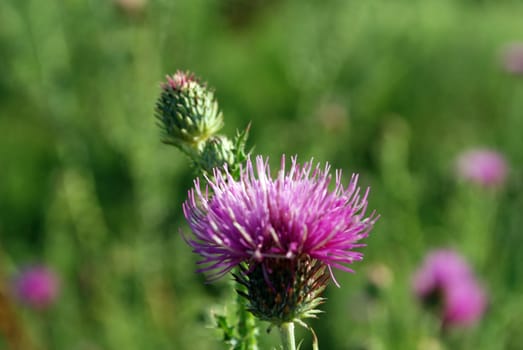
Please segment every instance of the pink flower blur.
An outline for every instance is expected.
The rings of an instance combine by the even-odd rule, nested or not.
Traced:
[[[503,67],[507,73],[518,75],[523,75],[523,42],[515,42],[505,47],[502,53],[502,61]]]
[[[469,326],[475,323],[482,317],[487,305],[487,298],[483,289],[479,284],[465,260],[456,252],[452,250],[443,249],[433,251],[429,253],[419,270],[415,273],[413,281],[413,288],[417,297],[426,304],[430,304],[434,302],[440,309],[443,326]]]
[[[40,310],[46,309],[54,303],[59,293],[59,281],[57,276],[54,272],[43,266],[36,266],[25,269],[15,280],[15,291],[17,296],[21,301],[35,309]]]
[[[505,158],[498,152],[487,149],[473,149],[462,153],[457,159],[457,168],[458,174],[462,179],[488,187],[497,187],[504,184],[507,176],[508,168]]]
[[[445,312],[443,321],[445,325],[456,325],[469,326],[473,324],[482,317],[486,307],[486,297],[483,290],[474,279],[469,279],[455,284],[447,288]]]

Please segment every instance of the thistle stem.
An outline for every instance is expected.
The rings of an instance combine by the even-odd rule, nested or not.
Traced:
[[[282,344],[282,350],[296,350],[296,347],[294,333],[294,323],[292,322],[288,322],[280,325],[279,328]]]
[[[239,294],[237,294],[236,304],[238,312],[238,318],[239,318],[237,327],[239,336],[241,340],[237,347],[233,349],[250,350],[258,350],[257,339],[257,330],[255,321],[254,317],[247,309],[247,305],[245,299]],[[237,290],[242,290],[245,288],[241,284],[237,284]]]

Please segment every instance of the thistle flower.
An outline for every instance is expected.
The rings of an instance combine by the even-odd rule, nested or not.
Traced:
[[[208,177],[208,187],[202,192],[198,178],[183,207],[184,213],[195,238],[185,238],[197,254],[202,256],[200,272],[211,272],[211,281],[222,276],[235,267],[240,266],[240,272],[235,275],[236,280],[245,286],[247,291],[241,294],[248,299],[250,311],[259,318],[277,324],[314,316],[317,312],[316,307],[324,301],[320,296],[332,274],[332,267],[346,271],[353,271],[347,266],[363,258],[363,254],[354,250],[365,245],[358,242],[368,235],[378,217],[373,214],[365,218],[368,190],[362,195],[357,185],[358,175],[353,175],[348,186],[344,188],[341,182],[341,171],[336,172],[334,190],[328,191],[332,178],[329,165],[314,167],[312,161],[299,165],[295,156],[288,172],[285,168],[285,156],[281,160],[281,167],[276,178],[272,179],[267,159],[257,156],[256,161],[256,170],[249,158],[240,172],[239,180],[235,180],[226,167],[223,172],[215,168],[213,179]]]
[[[459,176],[465,180],[479,184],[486,187],[496,187],[502,185],[506,180],[508,169],[507,163],[502,154],[489,149],[473,149],[464,152],[457,157],[457,171]]]
[[[429,253],[421,267],[415,274],[413,280],[413,288],[416,295],[426,306],[436,308],[440,314],[444,326],[467,326],[471,325],[480,319],[484,312],[487,304],[485,292],[479,284],[466,261],[456,252],[452,250],[437,250]]]
[[[208,89],[206,84],[201,83],[192,73],[178,71],[172,76],[167,76],[167,81],[161,84],[162,92],[156,104],[156,116],[164,132],[164,142],[174,145],[190,155],[201,150],[206,140],[217,133],[223,127],[223,118],[212,90]]]
[[[59,293],[59,283],[57,275],[51,270],[43,266],[36,266],[25,269],[15,279],[15,283],[14,287],[16,295],[21,301],[35,309],[42,310],[47,308],[54,303]]]

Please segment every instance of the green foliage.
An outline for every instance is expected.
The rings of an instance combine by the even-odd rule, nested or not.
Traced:
[[[180,208],[194,177],[187,159],[161,143],[153,112],[163,77],[180,69],[194,71],[212,85],[224,116],[226,136],[251,123],[248,145],[275,161],[283,154],[326,161],[343,170],[346,182],[351,172],[358,172],[363,185],[371,185],[370,206],[382,215],[367,243],[364,261],[354,265],[356,275],[335,274],[342,287],[328,286],[319,320],[311,321],[322,349],[418,349],[435,345],[448,349],[522,349],[523,301],[523,265],[521,261],[523,216],[523,136],[523,80],[504,71],[500,55],[505,44],[523,39],[522,4],[517,1],[384,0],[348,1],[149,0],[131,10],[125,1],[78,0],[2,0],[0,10],[0,290],[26,264],[42,262],[56,269],[62,279],[62,294],[56,306],[42,314],[16,304],[15,311],[31,344],[46,349],[224,349],[219,333],[210,329],[217,321],[225,331],[231,326],[208,315],[208,309],[228,298],[226,282],[205,284],[203,277],[194,273],[196,259],[178,233],[188,230]],[[414,303],[410,287],[411,275],[429,248],[451,246],[466,254],[489,292],[490,308],[483,321],[473,328],[440,336],[437,321]],[[489,191],[454,180],[453,160],[462,149],[484,144],[504,152],[511,166],[509,181],[502,191]],[[379,286],[379,293],[367,294],[370,272],[377,264],[389,272],[389,282]],[[233,139],[233,151],[245,153],[246,132]],[[261,350],[277,346],[277,336],[262,334]],[[303,349],[310,348],[309,332],[300,329],[296,339],[305,338]],[[0,349],[8,343],[0,330]]]

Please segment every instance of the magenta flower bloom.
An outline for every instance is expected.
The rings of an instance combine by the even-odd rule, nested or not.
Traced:
[[[503,156],[499,153],[495,151],[487,149],[475,149],[473,150],[465,151],[457,158],[457,170],[460,177],[464,179],[481,185],[487,187],[496,187],[502,185],[506,179],[508,171],[508,166]]]
[[[54,303],[59,293],[59,281],[57,276],[54,272],[47,268],[42,266],[35,266],[22,271],[20,275],[15,278],[15,292],[18,298],[23,302],[37,310],[45,309]]]
[[[290,170],[286,173],[284,156],[277,178],[272,179],[267,161],[258,155],[256,159],[256,173],[250,160],[242,171],[240,180],[236,181],[228,172],[215,171],[215,179],[208,179],[212,194],[200,190],[199,180],[195,181],[195,189],[190,191],[188,200],[183,205],[184,214],[197,239],[188,240],[193,249],[204,258],[200,264],[208,264],[201,271],[216,270],[214,277],[218,277],[245,261],[260,262],[267,258],[279,258],[292,259],[302,255],[317,259],[332,267],[351,272],[347,265],[362,259],[362,253],[352,250],[365,245],[357,242],[366,237],[376,220],[376,216],[364,217],[367,204],[368,189],[362,197],[357,184],[358,175],[353,175],[349,184],[345,189],[341,183],[341,171],[336,172],[336,186],[332,192],[327,191],[331,178],[328,164],[323,171],[317,166],[314,170],[312,162],[305,163],[302,168],[293,157]]]
[[[487,303],[487,299],[484,291],[477,281],[473,273],[467,263],[459,254],[452,250],[437,250],[428,254],[420,269],[415,273],[413,281],[413,288],[416,295],[421,300],[428,306],[436,306],[441,314],[442,321],[445,326],[468,326],[479,320],[485,311]]]
[[[209,188],[202,192],[198,179],[183,206],[184,214],[195,237],[186,240],[203,259],[198,263],[204,265],[199,271],[211,271],[211,279],[220,277],[238,265],[246,264],[242,277],[236,278],[249,288],[251,304],[253,304],[253,294],[259,293],[261,285],[268,285],[271,290],[281,288],[280,298],[284,299],[291,282],[318,278],[326,267],[350,271],[349,265],[362,259],[363,254],[354,250],[365,245],[358,242],[368,235],[378,217],[373,213],[365,218],[368,190],[362,195],[357,185],[358,175],[353,175],[348,186],[344,188],[341,182],[341,171],[337,171],[334,190],[328,191],[331,180],[329,164],[322,169],[311,162],[300,165],[294,157],[290,169],[285,170],[285,156],[281,161],[281,167],[276,177],[272,179],[267,159],[257,156],[255,170],[250,158],[241,172],[239,180],[234,179],[226,168],[224,173],[215,170],[213,179],[209,179]],[[258,297],[278,298],[278,293]],[[323,284],[325,278],[320,282],[311,280],[309,287],[315,283]],[[291,287],[298,290],[304,285]],[[302,273],[307,278],[297,278]],[[264,317],[271,322],[269,316]]]

